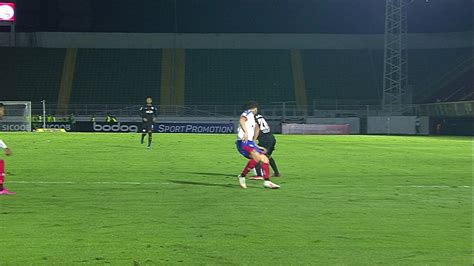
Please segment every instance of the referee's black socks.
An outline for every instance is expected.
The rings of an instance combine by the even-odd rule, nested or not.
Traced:
[[[276,176],[279,176],[280,174],[278,169],[276,163],[272,157],[269,158],[269,163],[272,168],[274,172],[275,177]]]
[[[150,147],[152,143],[152,134],[150,131],[148,134],[148,147]]]
[[[261,163],[259,163],[255,166],[256,176],[259,176],[263,177],[263,172],[262,168]]]

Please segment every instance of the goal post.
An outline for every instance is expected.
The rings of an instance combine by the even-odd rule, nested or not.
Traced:
[[[32,107],[30,101],[0,101],[4,106],[4,116],[0,120],[0,132],[7,131],[22,131],[31,132],[32,128],[31,127],[31,122],[32,117],[31,116]]]

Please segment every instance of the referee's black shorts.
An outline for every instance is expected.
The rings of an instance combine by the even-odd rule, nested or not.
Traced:
[[[276,142],[276,140],[273,134],[260,134],[258,138],[259,143],[258,145],[267,149],[267,155],[270,156],[271,156],[275,148]]]
[[[142,131],[143,133],[148,132],[153,132],[154,126],[154,125],[153,121],[146,121],[148,122],[143,122],[142,125]]]

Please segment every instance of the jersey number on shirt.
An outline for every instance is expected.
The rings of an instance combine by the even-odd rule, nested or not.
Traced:
[[[260,120],[259,118],[259,124],[261,132],[265,133],[265,134],[270,132],[270,128],[268,124],[265,119],[261,118]]]

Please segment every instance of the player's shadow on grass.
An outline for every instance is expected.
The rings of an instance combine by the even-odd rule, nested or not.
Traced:
[[[234,177],[228,174],[220,173],[198,172],[181,172],[179,173],[190,174],[202,176],[215,176],[230,177]]]
[[[111,144],[106,144],[102,146],[114,147],[112,148],[128,149],[136,149],[136,147],[132,146],[121,145]]]
[[[225,184],[210,183],[200,182],[191,181],[175,180],[168,180],[170,183],[186,185],[196,185],[201,186],[218,187],[235,188],[236,186],[237,185]]]

